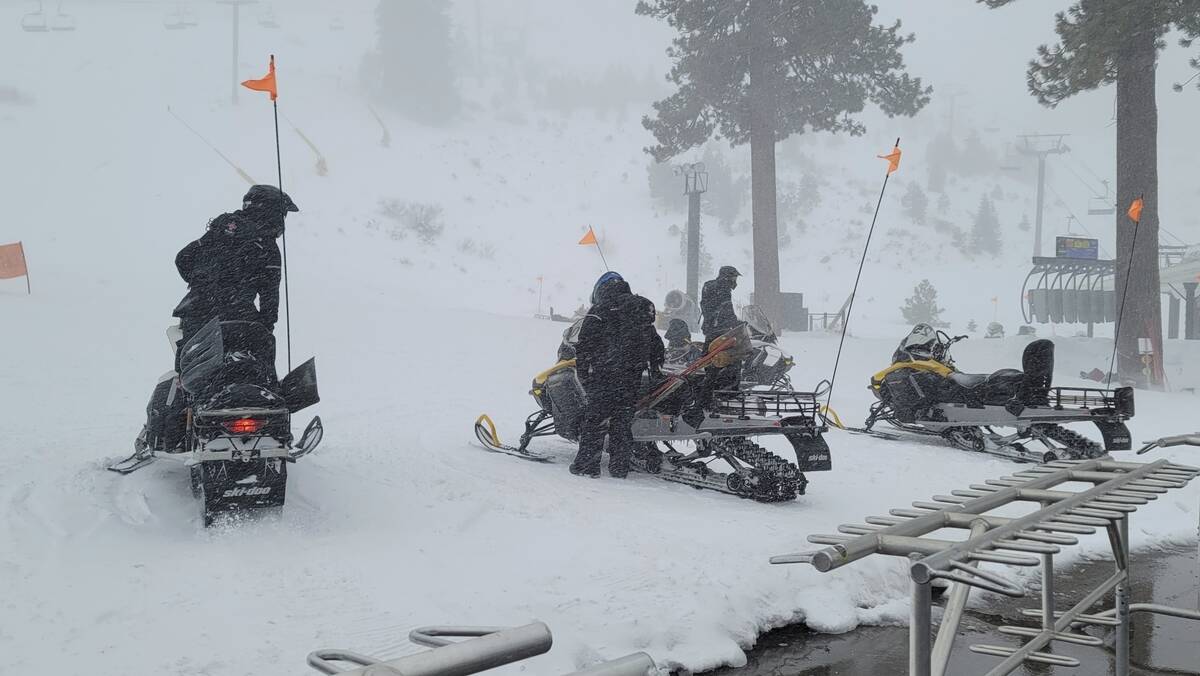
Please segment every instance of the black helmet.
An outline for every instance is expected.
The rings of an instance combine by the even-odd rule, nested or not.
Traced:
[[[281,194],[286,212],[299,212],[298,207],[287,194],[281,192],[276,186],[259,184],[252,186],[243,198],[243,209],[264,208],[279,209],[279,202]]]
[[[719,278],[730,279],[741,276],[741,274],[734,266],[723,266],[719,269],[718,276]]]

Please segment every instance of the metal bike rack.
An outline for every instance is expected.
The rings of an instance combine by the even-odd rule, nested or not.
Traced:
[[[310,666],[328,676],[465,676],[521,661],[548,652],[553,642],[550,630],[544,623],[535,622],[524,626],[509,628],[497,627],[436,626],[418,628],[409,633],[409,639],[414,643],[432,648],[427,651],[386,661],[344,650],[319,650],[309,654],[307,661]],[[639,652],[573,673],[569,676],[653,676],[658,673],[655,664],[647,654]],[[337,663],[354,665],[345,671]],[[465,638],[469,640],[454,642],[451,638]]]
[[[971,588],[1017,597],[1026,596],[1021,585],[998,574],[978,567],[981,562],[1042,568],[1041,607],[1022,611],[1025,616],[1040,619],[1041,627],[1000,626],[999,633],[1028,639],[1021,647],[970,645],[971,652],[1004,658],[986,675],[999,676],[1013,672],[1025,663],[1070,667],[1081,665],[1077,659],[1044,651],[1053,641],[1101,647],[1101,639],[1077,630],[1084,625],[1111,626],[1116,633],[1116,676],[1129,676],[1130,613],[1145,612],[1200,621],[1200,612],[1156,605],[1130,603],[1128,517],[1140,506],[1200,475],[1200,469],[1159,460],[1151,463],[1119,462],[1108,459],[1052,462],[931,498],[933,502],[914,501],[912,509],[891,509],[888,516],[868,516],[863,524],[840,524],[839,535],[812,535],[808,542],[830,546],[814,552],[772,557],[773,564],[808,563],[823,573],[875,554],[909,557],[913,604],[909,634],[909,676],[943,676]],[[1095,533],[1098,528],[1107,532],[1115,563],[1115,573],[1068,610],[1055,609],[1053,556],[1064,546],[1077,544],[1077,535]],[[931,584],[935,579],[952,583],[935,643],[931,641]],[[1013,519],[988,513],[1015,502],[1039,502],[1041,509]],[[1160,447],[1184,445],[1200,446],[1200,434],[1162,438],[1143,447],[1138,454]],[[969,529],[968,539],[955,541],[926,537],[943,528]],[[1101,612],[1089,612],[1109,591],[1115,590],[1115,607]],[[1084,491],[1063,490],[1069,481],[1093,485]]]

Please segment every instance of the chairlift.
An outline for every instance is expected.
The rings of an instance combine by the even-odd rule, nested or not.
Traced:
[[[337,32],[344,30],[344,25],[343,21],[341,17],[334,17],[331,21],[328,28],[332,31]]]
[[[199,25],[190,6],[183,5],[181,9],[181,20],[185,27],[195,27]]]
[[[70,32],[76,30],[76,21],[74,15],[62,12],[62,4],[61,0],[58,4],[57,12],[50,24],[50,30],[58,32]]]
[[[261,27],[271,29],[275,29],[279,28],[279,24],[276,18],[272,5],[266,5],[260,16],[259,14],[258,22]]]
[[[1089,199],[1088,215],[1111,215],[1116,213],[1115,198],[1111,195],[1109,181],[1100,181],[1105,189],[1104,195],[1095,196]]]
[[[41,0],[38,0],[38,10],[25,14],[21,20],[21,27],[23,31],[30,32],[47,32],[49,29],[46,17]]]

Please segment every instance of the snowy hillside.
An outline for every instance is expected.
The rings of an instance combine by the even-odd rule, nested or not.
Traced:
[[[1,243],[24,240],[34,294],[26,297],[23,279],[0,282],[0,649],[13,672],[267,676],[302,673],[305,653],[330,645],[387,657],[415,650],[404,638],[413,626],[436,623],[512,625],[539,618],[555,630],[555,650],[529,663],[525,673],[558,673],[642,649],[663,666],[697,670],[739,662],[760,631],[798,621],[827,632],[898,620],[906,614],[907,580],[899,562],[870,561],[825,577],[802,567],[770,567],[767,557],[804,548],[804,535],[1014,469],[997,458],[831,432],[834,471],[811,475],[808,494],[792,504],[764,505],[636,475],[627,481],[579,479],[566,471],[574,447],[560,440],[540,445],[556,462],[541,465],[483,452],[470,436],[471,422],[486,410],[510,439],[532,407],[528,381],[552,361],[563,324],[535,320],[538,275],[546,279],[542,309],[574,310],[601,269],[593,251],[574,243],[595,224],[613,266],[655,301],[681,281],[675,213],[653,203],[640,107],[609,115],[533,112],[515,120],[502,92],[473,88],[470,120],[443,128],[417,127],[382,109],[392,137],[389,149],[357,86],[356,72],[372,31],[369,2],[339,3],[344,32],[332,40],[326,2],[276,3],[283,30],[243,27],[241,74],[257,78],[272,51],[279,59],[285,187],[303,210],[288,223],[294,361],[317,356],[327,437],[317,453],[294,466],[283,516],[203,530],[184,468],[164,461],[125,478],[102,469],[128,452],[156,377],[172,363],[163,331],[184,288],[172,265],[174,254],[216,214],[237,208],[246,183],[166,111],[168,106],[260,182],[274,181],[272,126],[266,98],[246,91],[238,108],[228,106],[228,24],[224,8],[198,6],[199,31],[165,32],[159,4],[79,3],[76,34],[17,33],[20,5],[0,4],[0,62],[22,66],[0,69]],[[868,376],[883,366],[905,328],[897,308],[921,278],[937,285],[954,327],[991,320],[993,295],[1012,334],[1028,236],[1007,231],[999,258],[969,257],[929,225],[907,222],[899,204],[910,181],[925,178],[916,137],[890,191],[833,405],[849,423],[866,415]],[[878,159],[899,131],[875,129],[858,141],[811,139],[781,153],[781,180],[799,185],[809,173],[820,177],[821,203],[780,221],[805,224],[784,252],[784,287],[807,292],[812,310],[835,312],[847,295],[884,164]],[[930,215],[966,230],[981,197],[998,189],[997,209],[1007,224],[1028,211],[1029,183],[991,178],[956,178],[941,209],[931,193]],[[1194,537],[1200,485],[1144,507],[1131,521],[1135,546],[1150,546]],[[1138,392],[1135,440],[1188,431],[1194,426],[1195,395]],[[796,385],[809,386],[828,376],[837,340],[828,334],[789,334],[782,343],[797,359]],[[966,371],[1017,366],[1025,339],[967,341],[955,354]],[[1059,342],[1059,381],[1107,362],[1108,341],[1067,338]],[[735,232],[749,205],[726,234],[706,215],[706,247],[716,261],[750,269],[747,234]],[[1177,385],[1200,382],[1200,351],[1171,345]],[[286,121],[291,120],[323,151],[330,173],[317,175],[314,155]],[[415,223],[445,227],[427,244]],[[1160,455],[1195,464],[1200,458],[1183,450]],[[728,157],[735,173],[745,170],[740,149]]]

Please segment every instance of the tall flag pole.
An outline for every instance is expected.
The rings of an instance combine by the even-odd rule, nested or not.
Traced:
[[[587,234],[579,241],[579,245],[595,245],[605,267],[606,271],[611,271],[604,256],[602,249],[592,226],[589,226]]]
[[[1123,316],[1127,294],[1129,286],[1133,263],[1136,252],[1137,233],[1140,226],[1140,219],[1144,206],[1144,194],[1133,200],[1127,212],[1127,216],[1135,223],[1134,227],[1126,276],[1120,304],[1118,308],[1118,313],[1114,330],[1114,342],[1107,381],[1111,387],[1119,342],[1119,335],[1123,322]]]
[[[897,138],[893,149],[889,154],[876,156],[888,161],[888,166],[866,240],[852,292],[846,308],[836,357],[830,381],[827,402],[825,408],[826,414],[824,418],[828,421],[838,366],[842,352],[854,301],[856,297],[864,265],[890,175],[898,170],[901,157],[901,151],[899,147],[899,138]]]
[[[282,234],[282,259],[285,309],[285,323],[288,373],[291,371],[290,300],[288,286],[286,232],[284,225],[287,211],[286,202],[283,197],[281,150],[279,127],[278,94],[276,75],[275,57],[271,54],[268,74],[260,79],[243,81],[242,85],[250,90],[268,92],[273,105],[275,137],[276,144],[278,188],[280,192],[279,206],[280,210],[280,230]]]

